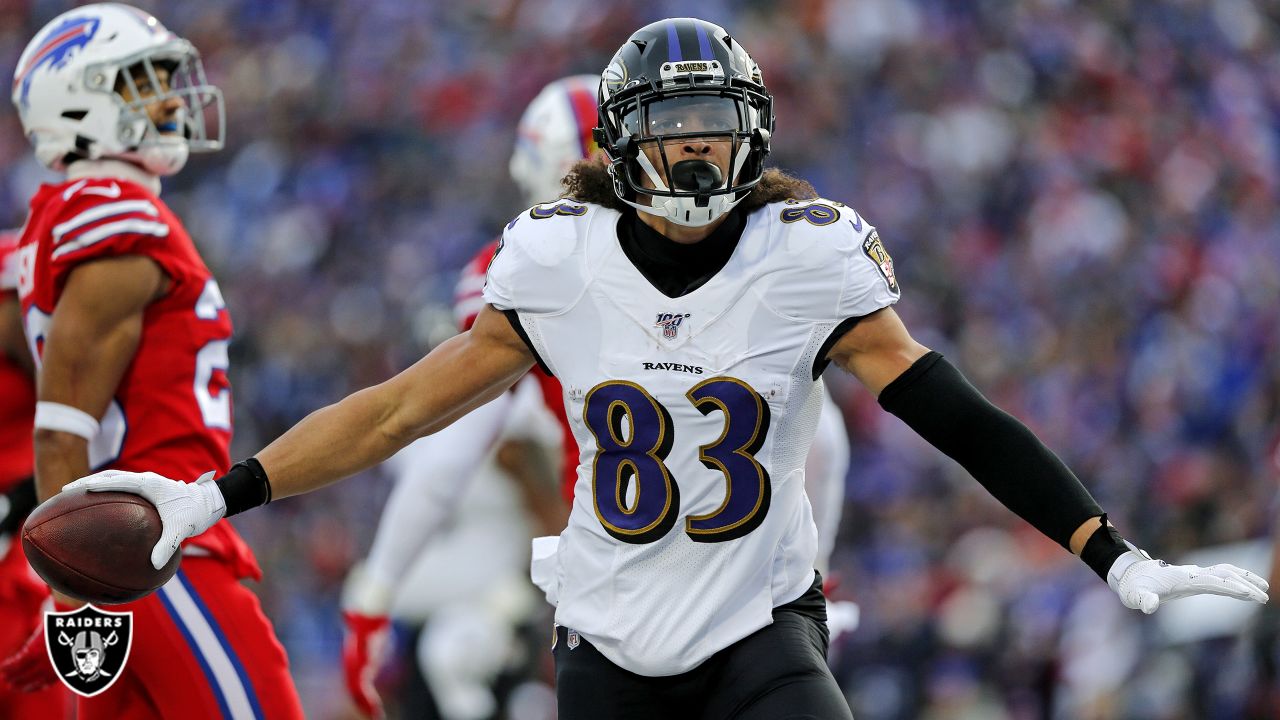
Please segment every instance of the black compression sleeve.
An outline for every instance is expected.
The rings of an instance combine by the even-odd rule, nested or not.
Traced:
[[[1087,519],[1104,514],[1099,506],[1066,465],[1039,440],[1025,425],[984,398],[940,353],[930,352],[885,388],[878,399],[882,407],[899,418],[938,449],[959,463],[1001,503],[1068,550],[1071,536]]]
[[[226,507],[225,517],[229,517],[244,511],[267,504],[271,501],[271,486],[264,469],[256,458],[251,457],[232,466],[228,473],[216,479],[216,483],[223,496]]]

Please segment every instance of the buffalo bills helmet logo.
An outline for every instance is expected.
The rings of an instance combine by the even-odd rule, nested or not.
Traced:
[[[15,88],[21,82],[20,101],[24,108],[28,106],[28,98],[32,73],[38,68],[47,64],[52,68],[59,68],[65,65],[76,52],[87,45],[97,33],[100,21],[97,17],[78,17],[68,19],[53,29],[39,48],[35,51],[15,77]]]

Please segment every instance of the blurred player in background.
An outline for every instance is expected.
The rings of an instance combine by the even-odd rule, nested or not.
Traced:
[[[591,133],[595,126],[597,77],[593,75],[575,75],[549,83],[532,101],[522,115],[517,127],[516,142],[509,164],[510,175],[520,189],[525,206],[555,200],[564,194],[562,180],[576,162],[585,159],[604,159]],[[578,447],[567,417],[559,380],[536,367],[530,375],[540,383],[546,405],[559,422],[561,430],[561,494],[566,503],[572,502],[578,459]],[[465,306],[462,311],[474,319],[484,306],[483,292],[485,274],[497,248],[496,240],[482,251],[483,267],[472,266],[470,275],[458,289],[459,301]]]
[[[184,478],[227,467],[232,424],[227,348],[232,325],[220,291],[178,218],[159,198],[160,178],[180,171],[191,152],[220,149],[223,107],[219,89],[206,83],[197,50],[146,13],[122,4],[97,4],[68,11],[48,23],[24,50],[15,73],[12,99],[40,162],[67,175],[62,183],[42,186],[34,196],[18,252],[18,286],[30,348],[39,375],[34,444],[37,494],[46,499],[76,477],[94,469],[163,467]],[[228,523],[223,522],[181,548],[185,557],[178,575],[153,595],[112,609],[134,613],[134,633],[129,658],[117,682],[97,696],[79,699],[78,718],[301,718],[285,654],[253,594],[239,581],[261,575],[252,553]],[[8,684],[31,691],[58,682],[46,651],[43,624],[0,670]],[[205,123],[216,115],[216,135]],[[79,604],[59,597],[64,608]]]
[[[513,391],[474,411],[440,433],[417,441],[387,461],[397,481],[384,509],[370,554],[349,576],[344,599],[345,640],[343,658],[346,683],[357,709],[367,717],[383,717],[385,712],[372,682],[385,658],[391,617],[420,628],[415,656],[439,715],[446,720],[492,717],[499,704],[492,687],[497,677],[519,654],[517,630],[541,606],[526,574],[530,537],[562,529],[568,512],[558,492],[559,425],[546,406],[537,380],[527,376]],[[493,249],[487,251],[467,266],[459,283],[460,301],[471,281],[482,276]],[[400,710],[415,717],[431,716],[432,708],[410,706],[407,696]],[[471,327],[475,313],[459,317],[463,332]]]
[[[385,716],[372,682],[381,661],[390,617],[420,628],[415,656],[439,715],[446,720],[468,720],[492,717],[500,705],[492,687],[499,674],[521,656],[517,631],[542,605],[526,574],[530,537],[561,528],[568,511],[558,497],[556,473],[551,461],[559,456],[557,424],[544,406],[538,383],[527,377],[511,392],[465,416],[446,431],[419,441],[389,460],[398,482],[389,498],[369,558],[350,576],[344,601],[347,636],[343,651],[347,686],[358,709],[367,717]],[[400,711],[415,718],[433,715],[429,708],[403,705]]]
[[[436,435],[415,442],[391,460],[397,483],[386,505],[368,559],[349,576],[344,599],[344,675],[354,703],[365,716],[381,717],[385,711],[373,684],[383,657],[392,618],[423,626],[416,655],[439,713],[447,720],[491,717],[497,705],[491,686],[512,655],[516,628],[540,607],[527,578],[529,538],[560,532],[567,518],[567,503],[560,499],[565,483],[541,473],[555,466],[540,456],[550,446],[567,467],[567,478],[576,476],[577,446],[568,427],[558,382],[535,370],[511,392],[478,409]],[[575,163],[598,152],[590,133],[596,121],[595,75],[566,77],[548,84],[529,105],[519,123],[510,169],[527,205],[556,198],[564,191],[559,181]],[[463,270],[456,289],[455,310],[461,331],[469,331],[482,307],[485,272],[495,253],[496,242],[488,244]]]
[[[27,564],[19,538],[22,522],[35,504],[33,469],[32,429],[35,400],[34,368],[22,328],[20,305],[17,295],[17,246],[20,236],[19,232],[0,232],[0,658],[5,658],[18,651],[34,630],[43,623],[42,609],[51,605],[49,589]],[[0,717],[25,718],[64,718],[70,706],[70,694],[59,682],[34,692],[26,692],[0,683]]]

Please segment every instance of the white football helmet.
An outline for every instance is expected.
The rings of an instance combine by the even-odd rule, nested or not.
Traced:
[[[599,80],[595,75],[578,75],[560,79],[549,84],[535,97],[523,114],[518,126],[515,148],[510,161],[510,173],[523,192],[527,205],[554,200],[564,193],[560,182],[573,164],[594,154],[598,148],[591,134],[597,119],[596,90]]]
[[[207,83],[197,50],[189,42],[171,33],[152,15],[126,4],[104,3],[83,6],[59,15],[42,28],[22,53],[15,72],[12,94],[25,133],[34,146],[38,160],[58,172],[77,159],[115,158],[131,162],[156,175],[170,175],[183,168],[189,153],[221,149],[225,112],[221,90]],[[173,127],[158,128],[146,113],[146,106],[176,97],[184,102]],[[132,72],[144,71],[154,93],[140,99]],[[216,135],[211,137],[205,121],[206,111],[217,116]],[[166,89],[155,73],[158,67],[169,71],[169,83]],[[116,89],[127,86],[134,101],[126,102]]]

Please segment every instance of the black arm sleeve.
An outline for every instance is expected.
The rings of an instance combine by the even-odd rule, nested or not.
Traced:
[[[1104,514],[1101,508],[1064,463],[1041,442],[1025,425],[984,398],[940,353],[929,352],[883,390],[878,400],[883,408],[898,417],[938,449],[959,463],[1001,503],[1068,550],[1071,536],[1087,520]],[[1110,542],[1111,533],[1096,532],[1090,539],[1106,543],[1108,551],[1090,553],[1090,566],[1104,578],[1113,560],[1126,549],[1122,541]]]

